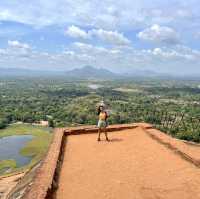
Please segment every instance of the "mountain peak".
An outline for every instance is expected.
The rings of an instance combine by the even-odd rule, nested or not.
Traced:
[[[98,69],[90,65],[86,65],[84,66],[80,69],[89,70],[94,70]]]
[[[82,78],[86,79],[97,78],[105,79],[112,78],[117,76],[116,74],[104,68],[98,68],[88,65],[87,65],[80,68],[76,68],[67,72],[67,76],[75,78]]]

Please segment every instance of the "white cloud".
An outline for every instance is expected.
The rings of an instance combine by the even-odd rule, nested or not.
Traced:
[[[101,46],[95,46],[90,44],[78,42],[74,42],[76,43],[73,43],[73,46],[74,48],[79,50],[83,52],[87,52],[89,54],[104,53],[108,53],[109,51],[108,49]]]
[[[192,16],[192,14],[190,10],[186,9],[179,9],[176,11],[176,15],[179,17],[184,18],[188,18]]]
[[[116,45],[127,45],[131,43],[130,40],[129,40],[121,33],[116,32],[118,31],[108,31],[101,29],[94,29],[90,31],[90,34],[95,36],[103,41]]]
[[[8,40],[8,45],[11,47],[19,48],[26,49],[30,49],[30,46],[28,44],[19,42],[20,41],[14,40]]]
[[[175,44],[179,43],[179,36],[177,32],[171,28],[169,27],[164,26],[160,26],[156,24],[152,26],[151,27],[144,30],[138,33],[138,37],[142,40],[144,40],[158,43],[171,44]]]
[[[179,61],[183,63],[186,61],[190,61],[194,62],[200,59],[200,51],[194,50],[185,46],[179,45],[178,45],[174,48],[165,48],[167,47],[160,48],[156,48],[147,50],[143,50],[143,52],[148,54],[151,56],[156,56],[153,58],[157,58],[156,57],[163,60],[167,63],[171,61]]]
[[[197,39],[200,39],[200,31],[198,31],[194,33],[194,37]]]
[[[128,45],[132,42],[127,38],[123,35],[123,34],[116,31],[109,31],[101,29],[92,29],[88,31],[83,30],[76,26],[72,25],[73,26],[68,27],[67,31],[65,33],[66,35],[74,38],[83,39],[94,39],[96,38],[106,43],[106,44],[119,45]]]
[[[165,50],[160,48],[156,48],[151,51],[153,55],[162,57],[167,59],[170,58],[176,58],[181,57],[181,54],[174,50]]]
[[[97,29],[101,28],[103,29],[116,30],[120,31],[130,29],[136,29],[149,26],[155,23],[163,24],[172,23],[175,25],[179,25],[183,27],[192,27],[192,24],[198,24],[199,20],[199,13],[200,5],[198,0],[187,1],[185,0],[171,0],[165,1],[151,0],[153,1],[145,0],[135,0],[134,3],[130,0],[105,0],[100,2],[96,0],[58,0],[54,1],[42,0],[34,0],[29,4],[23,3],[19,0],[11,1],[5,0],[1,0],[0,9],[0,20],[9,20],[31,25],[37,27],[41,27],[51,25],[61,25],[72,24],[83,27],[88,26],[93,27]]]
[[[73,45],[81,50],[85,51],[86,50],[90,50],[94,47],[90,44],[78,42],[74,42],[76,43],[73,43]]]
[[[68,28],[65,33],[67,35],[74,38],[78,38],[85,39],[89,38],[89,34],[85,31],[76,26],[73,25],[69,27]]]
[[[0,49],[0,55],[5,55],[6,54],[6,50],[4,49]]]
[[[74,56],[75,54],[75,52],[70,50],[66,50],[62,53],[67,55]]]
[[[195,71],[196,67],[200,67],[200,51],[192,49],[186,46],[178,45],[171,47],[159,47],[151,49],[139,50],[135,49],[130,46],[117,46],[107,47],[98,46],[86,43],[79,42],[75,42],[71,45],[67,46],[63,52],[59,53],[51,53],[36,51],[32,49],[26,50],[23,48],[18,48],[18,50],[11,45],[4,49],[0,49],[0,65],[5,65],[9,67],[28,67],[40,69],[46,69],[67,70],[76,67],[80,67],[88,64],[99,67],[106,67],[109,69],[119,72],[125,72],[133,70],[135,68],[157,70],[161,72],[173,72],[185,73]]]

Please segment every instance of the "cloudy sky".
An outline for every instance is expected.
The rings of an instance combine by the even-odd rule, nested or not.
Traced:
[[[160,0],[105,0],[101,1],[97,0],[56,0],[52,1],[46,0],[0,0],[0,68],[32,68],[44,70],[69,70],[73,68],[88,65],[107,68],[113,71],[120,72],[130,72],[136,70],[151,70],[168,73],[185,74],[200,74],[200,7],[199,0],[170,0],[166,1]]]

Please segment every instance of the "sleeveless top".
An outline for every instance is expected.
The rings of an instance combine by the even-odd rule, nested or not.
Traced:
[[[106,120],[107,115],[106,112],[100,112],[99,116],[99,120]]]

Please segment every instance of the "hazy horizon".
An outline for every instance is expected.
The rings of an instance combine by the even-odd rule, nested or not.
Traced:
[[[169,0],[167,3],[160,0],[154,0],[150,2],[146,0],[136,0],[133,5],[131,0],[120,1],[112,1],[81,0],[77,1],[67,0],[56,0],[52,2],[44,0],[40,1],[38,0],[27,2],[23,0],[8,1],[2,0],[0,3],[0,72],[2,68],[24,68],[33,70],[54,71],[66,71],[88,65],[99,68],[105,68],[116,73],[130,73],[136,71],[144,71],[148,70],[156,72],[177,75],[187,75],[200,74],[200,25],[199,21],[200,15],[200,3],[196,0],[187,1],[185,0]]]

